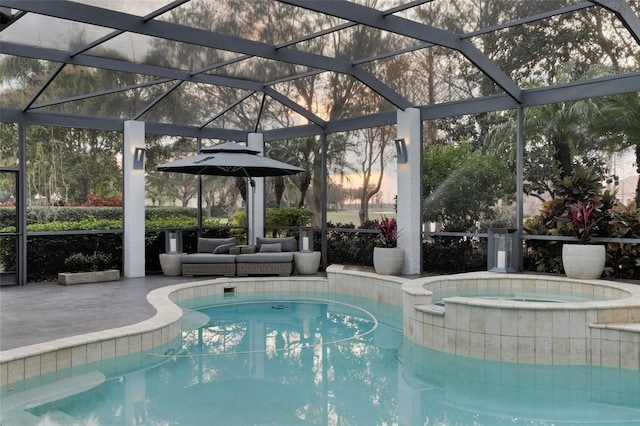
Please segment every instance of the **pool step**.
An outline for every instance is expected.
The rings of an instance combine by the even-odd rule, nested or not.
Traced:
[[[13,409],[15,410],[2,411],[2,415],[0,416],[1,424],[4,426],[39,426],[43,424],[42,419],[28,412],[24,411],[20,409]]]
[[[632,323],[631,322],[627,323],[603,323],[591,324],[590,327],[594,328],[598,328],[611,330],[635,332],[640,333],[640,323],[636,322]]]
[[[81,425],[81,423],[67,414],[60,411],[55,411],[47,413],[42,417],[39,417],[26,411],[19,409],[14,409],[2,413],[1,421],[3,426],[32,426],[55,425],[65,425],[70,426],[77,425]]]
[[[430,305],[415,305],[415,309],[419,311],[420,311],[434,315],[438,315],[443,316],[445,313],[445,306],[438,305],[432,304],[428,304]]]

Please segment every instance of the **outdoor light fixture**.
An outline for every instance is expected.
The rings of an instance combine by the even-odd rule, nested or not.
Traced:
[[[510,272],[517,272],[516,256],[514,255],[514,251],[517,246],[517,229],[505,228],[488,229],[488,248],[487,267],[488,271],[505,273]]]
[[[144,170],[145,164],[145,148],[135,148],[135,150],[133,160],[133,169],[138,170]]]
[[[165,252],[168,254],[175,254],[182,253],[182,230],[165,230]]]
[[[407,150],[405,140],[404,138],[398,138],[400,139],[395,139],[395,142],[397,154],[397,163],[407,163],[408,159]]]
[[[313,228],[309,227],[301,227],[299,233],[299,252],[312,252],[314,247],[313,240]]]

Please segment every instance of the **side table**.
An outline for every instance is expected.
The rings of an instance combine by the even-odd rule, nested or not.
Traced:
[[[309,275],[314,274],[318,271],[319,265],[321,258],[321,254],[318,250],[313,252],[294,252],[294,263],[296,271],[300,275]]]
[[[164,275],[171,276],[177,276],[181,275],[181,263],[180,259],[185,253],[161,253],[159,256],[161,268]]]

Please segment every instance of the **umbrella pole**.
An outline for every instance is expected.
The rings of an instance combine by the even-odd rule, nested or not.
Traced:
[[[199,238],[203,236],[202,210],[202,175],[198,174],[197,177],[197,237]],[[196,142],[197,146],[197,153],[200,154],[201,152],[202,144],[201,137],[198,137]]]
[[[203,234],[203,230],[202,209],[202,176],[197,174],[197,236],[202,238]]]
[[[247,238],[247,244],[254,245],[256,240],[255,235],[255,180],[247,174],[248,185],[247,186],[247,190],[251,192],[250,196],[251,198],[248,207],[247,211],[249,216],[247,223],[248,223]]]

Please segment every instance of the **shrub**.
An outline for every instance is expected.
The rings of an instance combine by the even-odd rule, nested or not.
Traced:
[[[434,236],[431,241],[423,244],[423,269],[425,272],[440,273],[456,273],[487,270],[487,243],[485,239],[462,237]]]
[[[112,260],[111,255],[103,252],[95,252],[90,255],[83,253],[75,253],[65,259],[64,263],[65,267],[68,272],[81,272],[98,271],[112,268]]]
[[[314,212],[301,208],[281,207],[279,208],[270,208],[266,210],[265,219],[265,227],[292,227],[309,226],[314,216]],[[238,228],[247,228],[247,217],[246,210],[239,210],[235,212],[233,219],[228,225]],[[290,236],[297,236],[297,230],[295,232],[284,230],[275,229],[271,231],[271,237]],[[245,233],[245,229],[235,229],[231,231],[231,235],[236,237],[239,241],[243,241]]]
[[[364,266],[373,266],[373,250],[377,243],[379,236],[379,232],[346,232],[329,230],[327,234],[328,255],[327,264],[338,264]],[[336,228],[357,229],[353,223],[345,224],[339,223],[335,224],[328,222],[327,228]],[[374,222],[368,221],[359,229],[374,230],[375,226]]]
[[[634,202],[626,206],[617,200],[614,192],[608,190],[602,191],[602,177],[590,169],[576,168],[572,174],[553,184],[557,194],[555,198],[542,204],[538,214],[526,220],[524,228],[527,233],[534,235],[567,236],[574,234],[581,240],[586,236],[618,238],[640,238],[640,211]],[[534,270],[538,272],[562,273],[562,243],[555,241],[528,240],[526,244],[523,265],[523,270]],[[606,263],[613,271],[614,278],[640,278],[640,246],[636,244],[611,242],[607,244],[607,256]],[[576,209],[581,204],[590,214],[588,223],[575,224],[574,216]],[[583,214],[582,218],[587,219]]]
[[[633,279],[640,279],[640,245],[634,244],[610,242],[607,246],[607,259],[613,269],[614,276],[622,278]],[[619,203],[611,210],[611,215],[612,219],[609,221],[610,233],[612,235],[624,238],[640,238],[640,209],[633,201],[626,205]]]

